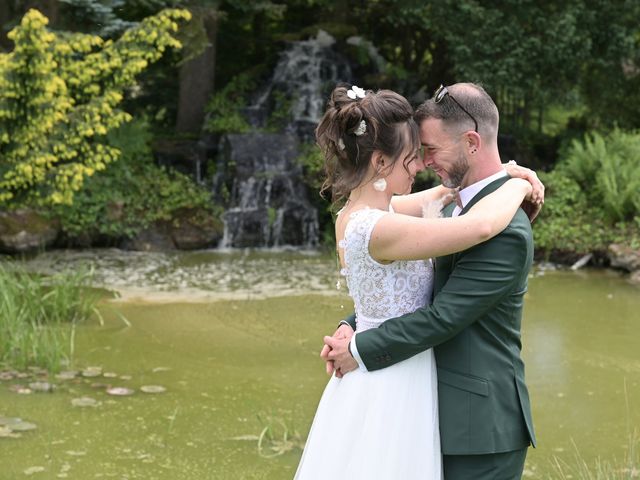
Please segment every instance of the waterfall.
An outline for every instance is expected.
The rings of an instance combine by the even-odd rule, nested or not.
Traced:
[[[300,153],[299,143],[312,141],[314,129],[322,115],[327,96],[335,85],[342,82],[349,83],[352,75],[348,62],[331,48],[335,40],[325,32],[321,31],[313,39],[291,43],[281,55],[268,84],[261,90],[253,104],[244,111],[251,124],[256,128],[255,132],[244,134],[228,134],[221,139],[214,186],[214,196],[228,206],[223,218],[225,226],[221,247],[273,247],[289,245],[314,248],[319,244],[318,213],[308,200],[309,194],[302,178],[302,167],[295,162]],[[284,92],[291,102],[291,120],[282,133],[264,133],[257,130],[263,128],[273,106],[275,92]],[[226,190],[226,197],[221,193]]]
[[[291,122],[287,129],[307,137],[310,127],[314,127],[322,116],[327,97],[333,87],[340,82],[349,83],[352,77],[351,69],[347,60],[331,48],[336,40],[321,29],[316,37],[308,40],[293,42],[281,54],[270,80],[259,95],[253,105],[248,108],[248,114],[257,126],[261,126],[270,107],[269,102],[274,91],[284,92],[291,100]]]
[[[230,193],[230,205],[223,217],[225,226],[221,247],[275,247],[289,245],[313,248],[318,246],[318,213],[308,200],[307,191],[302,181],[302,168],[295,161],[299,153],[297,138],[290,134],[251,133],[249,134],[229,134],[224,137],[222,149],[225,153],[225,165],[233,165],[233,181]]]

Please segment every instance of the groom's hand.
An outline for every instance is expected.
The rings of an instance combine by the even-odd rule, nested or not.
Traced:
[[[325,344],[330,348],[327,356],[329,360],[333,361],[334,367],[337,374],[340,373],[340,376],[358,368],[358,364],[351,354],[348,348],[351,339],[341,338],[337,338],[325,336],[324,339]]]
[[[353,335],[354,331],[350,325],[346,324],[341,324],[333,334],[333,338],[344,339],[350,340]],[[322,349],[320,355],[326,363],[326,370],[328,375],[332,375],[335,371],[334,362],[327,357],[331,349],[326,343]],[[339,370],[336,374],[339,377],[343,376],[342,375]]]

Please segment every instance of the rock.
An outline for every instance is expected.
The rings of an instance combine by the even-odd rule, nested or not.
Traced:
[[[630,281],[635,284],[640,284],[640,249],[634,249],[626,245],[612,244],[608,248],[608,256],[612,267],[620,268],[631,272]]]
[[[138,233],[135,237],[124,240],[121,245],[122,248],[127,250],[144,251],[162,251],[175,249],[175,246],[169,231],[164,224],[154,224]]]
[[[171,237],[177,249],[186,250],[201,249],[217,245],[222,238],[223,230],[223,226],[222,222],[211,216],[206,214],[195,212],[183,212],[177,216],[177,220],[171,225]]]
[[[221,139],[220,156],[217,171],[223,180],[219,180],[218,190],[223,185],[229,185],[229,197],[223,217],[225,229],[222,247],[240,248],[291,245],[296,246],[315,247],[318,243],[318,228],[317,209],[310,203],[308,190],[303,181],[303,168],[297,160],[301,154],[298,138],[290,134],[255,133],[227,134]]]
[[[28,208],[24,208],[8,212],[0,212],[0,251],[7,253],[20,253],[45,248],[53,244],[58,236],[60,231],[59,221],[55,220],[51,220]]]
[[[173,213],[173,219],[169,221],[158,222],[139,233],[133,238],[123,241],[122,248],[130,250],[143,251],[161,251],[178,249],[183,250],[200,249],[217,246],[222,237],[224,228],[222,222],[205,211],[183,209]]]
[[[169,166],[183,173],[192,177],[194,181],[201,183],[206,174],[207,152],[206,144],[196,139],[157,139],[154,143],[152,147],[154,155],[160,165]]]
[[[630,272],[634,272],[640,270],[640,249],[634,249],[628,246],[617,244],[611,244],[608,248],[608,254],[611,266],[624,269]]]

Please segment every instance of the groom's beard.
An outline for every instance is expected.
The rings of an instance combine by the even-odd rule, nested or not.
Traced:
[[[469,165],[467,159],[461,152],[458,158],[455,163],[451,166],[450,170],[447,170],[448,178],[442,180],[443,185],[448,188],[456,188],[461,186],[463,180],[467,173],[469,169]]]

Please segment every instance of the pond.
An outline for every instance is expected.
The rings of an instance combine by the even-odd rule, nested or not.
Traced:
[[[106,250],[85,252],[48,252],[25,262],[31,270],[46,272],[92,264],[98,284],[120,292],[120,298],[102,302],[103,326],[96,320],[81,326],[76,333],[75,368],[101,367],[106,376],[51,381],[58,386],[54,393],[19,394],[11,387],[21,380],[0,381],[0,417],[19,417],[38,426],[36,430],[23,432],[20,438],[0,438],[2,466],[1,478],[150,479],[285,479],[293,476],[315,408],[327,378],[318,355],[322,339],[352,307],[343,287],[336,291],[335,259],[311,252],[206,252],[172,254],[136,253]],[[523,324],[524,355],[539,445],[528,457],[524,478],[555,478],[554,459],[575,466],[577,455],[595,470],[596,459],[620,464],[632,444],[631,437],[640,424],[640,348],[640,288],[627,283],[622,275],[611,271],[569,271],[538,265],[531,276]],[[129,396],[108,396],[104,385],[131,388],[135,393]],[[139,391],[143,385],[162,385],[167,392],[150,394]],[[93,398],[98,404],[89,407],[73,406],[73,400],[84,397]]]

